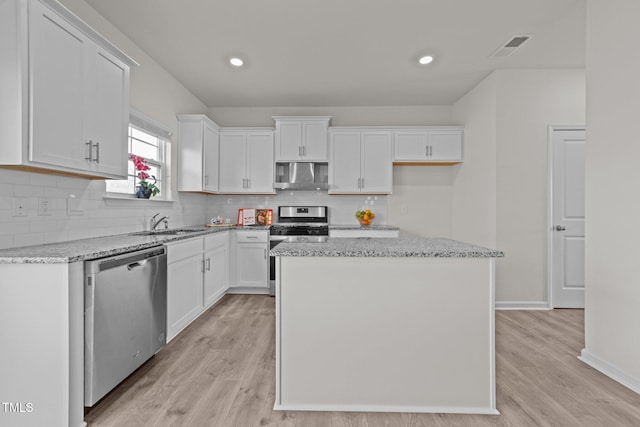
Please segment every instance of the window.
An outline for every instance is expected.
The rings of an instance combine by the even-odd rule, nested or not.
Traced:
[[[150,169],[147,173],[151,176],[155,176],[160,192],[155,199],[167,199],[168,192],[165,188],[168,164],[167,159],[170,144],[169,140],[171,133],[151,119],[132,109],[128,131],[128,153],[137,155],[145,159]],[[134,195],[139,180],[137,172],[134,168],[133,163],[129,158],[128,165],[128,180],[106,180],[106,192]]]

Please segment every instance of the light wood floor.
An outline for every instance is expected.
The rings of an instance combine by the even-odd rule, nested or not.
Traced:
[[[267,296],[228,295],[192,324],[158,354],[126,380],[85,415],[90,426],[221,426],[225,427],[278,426],[357,426],[361,427],[438,426],[640,426],[640,396],[580,362],[576,357],[584,346],[582,310],[528,311],[499,311],[496,315],[497,404],[500,416],[430,414],[297,412],[273,411],[275,366],[274,299]]]

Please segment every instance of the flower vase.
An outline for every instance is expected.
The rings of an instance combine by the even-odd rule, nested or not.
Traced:
[[[143,187],[137,185],[136,190],[135,197],[138,198],[144,199],[148,199],[151,197],[152,193],[152,189],[147,189]]]

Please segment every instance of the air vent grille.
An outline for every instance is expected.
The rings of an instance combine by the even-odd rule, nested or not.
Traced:
[[[509,56],[513,53],[528,40],[532,37],[529,35],[517,35],[512,37],[509,41],[492,53],[490,57],[495,58],[501,58]]]

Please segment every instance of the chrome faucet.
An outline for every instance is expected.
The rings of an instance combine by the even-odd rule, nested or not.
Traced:
[[[159,213],[154,215],[153,215],[151,219],[150,220],[150,231],[155,231],[155,230],[161,222],[163,222],[166,230],[169,227],[168,222],[169,217],[168,216],[164,216],[155,222],[155,218],[160,215]]]

